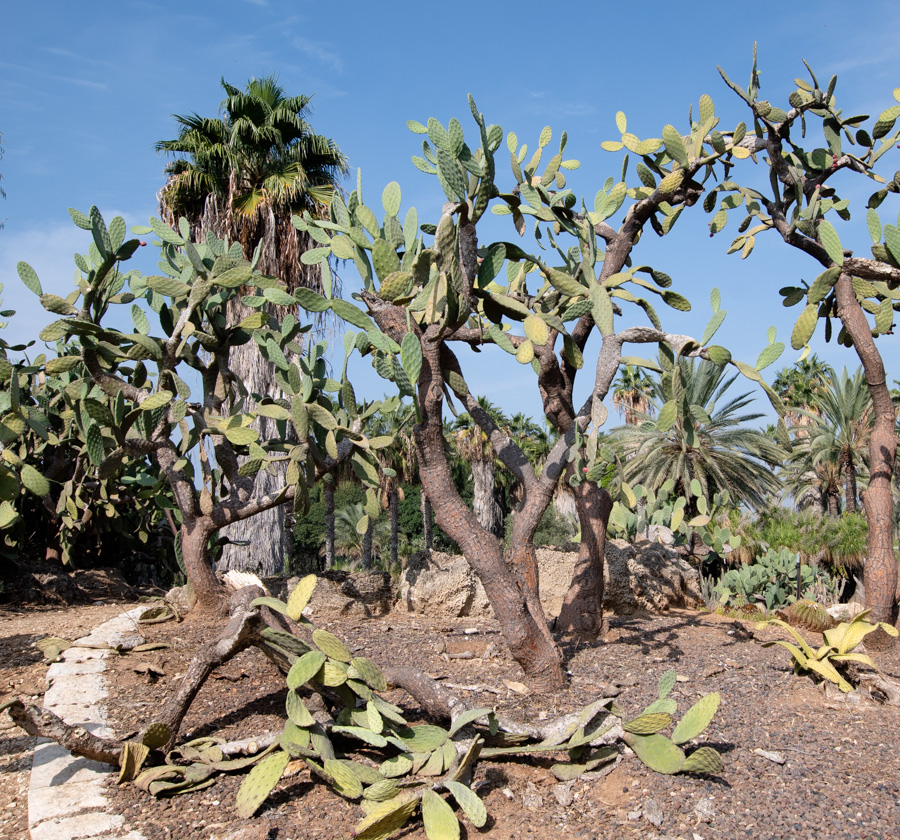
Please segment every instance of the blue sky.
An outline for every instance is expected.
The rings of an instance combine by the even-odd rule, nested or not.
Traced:
[[[894,103],[890,93],[900,82],[895,46],[900,40],[900,4],[889,2],[832,2],[778,7],[778,20],[757,6],[676,7],[656,1],[641,4],[502,2],[425,4],[348,2],[332,7],[300,0],[223,0],[175,5],[146,2],[50,2],[22,3],[4,17],[4,49],[0,62],[0,126],[5,154],[0,164],[7,199],[0,202],[0,272],[5,307],[19,310],[3,336],[10,342],[31,336],[54,317],[43,311],[15,274],[20,258],[36,267],[46,290],[65,295],[71,289],[74,251],[86,249],[85,233],[72,226],[65,208],[98,206],[107,218],[121,213],[129,224],[142,224],[154,212],[166,161],[153,150],[155,141],[176,136],[172,113],[214,115],[222,98],[220,78],[242,87],[250,77],[277,74],[288,94],[314,94],[312,123],[316,131],[334,138],[362,173],[365,201],[376,208],[384,184],[395,179],[403,189],[403,207],[416,206],[420,220],[435,219],[444,200],[436,179],[418,172],[409,161],[421,145],[405,121],[457,118],[472,131],[465,94],[471,92],[488,122],[498,123],[533,148],[544,125],[569,133],[567,155],[583,162],[568,184],[589,202],[606,177],[620,172],[621,157],[600,150],[601,140],[618,139],[614,113],[622,109],[640,137],[658,137],[666,122],[686,129],[688,107],[706,93],[713,97],[726,130],[747,116],[715,70],[720,63],[735,80],[746,85],[754,40],[758,42],[764,96],[783,104],[806,59],[821,78],[838,73],[837,96],[846,113],[877,113]],[[669,273],[695,310],[685,316],[666,310],[663,324],[673,332],[700,334],[709,316],[709,290],[718,285],[729,316],[717,338],[740,358],[754,362],[771,324],[786,343],[799,309],[782,309],[777,288],[816,276],[816,265],[764,235],[747,261],[725,254],[738,220],[712,241],[705,233],[709,217],[695,207],[664,240],[648,234],[635,257]],[[541,416],[533,375],[505,354],[483,355],[470,376],[470,386],[506,409]],[[862,212],[849,223],[835,221],[845,245],[869,253]],[[837,367],[857,365],[854,353],[828,344],[817,334],[812,348]],[[894,337],[879,342],[891,378],[900,377]],[[385,390],[362,366],[356,373],[371,397]],[[845,192],[862,206],[870,190],[866,183]],[[895,195],[882,206],[882,221],[891,221],[898,208]],[[501,224],[481,233],[509,240],[513,234]],[[900,165],[900,152],[885,157],[888,176]],[[798,357],[790,348],[766,376]],[[342,271],[347,290],[355,288],[353,269]]]

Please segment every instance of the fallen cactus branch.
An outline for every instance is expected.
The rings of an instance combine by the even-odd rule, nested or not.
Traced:
[[[476,828],[485,826],[486,808],[471,786],[473,770],[479,758],[545,753],[566,756],[550,768],[556,779],[570,780],[620,759],[619,741],[624,741],[648,767],[663,773],[689,772],[719,774],[724,768],[719,754],[710,747],[701,747],[686,755],[682,745],[702,734],[718,708],[719,694],[703,696],[675,725],[676,701],[669,696],[677,680],[673,670],[660,679],[658,699],[636,717],[629,717],[612,696],[597,699],[582,710],[543,723],[517,722],[490,708],[473,708],[432,678],[412,668],[379,668],[373,661],[355,656],[338,637],[311,624],[302,614],[317,581],[311,575],[300,582],[286,603],[265,594],[259,586],[247,586],[232,597],[230,619],[218,638],[198,650],[179,687],[159,715],[133,739],[122,742],[98,738],[81,727],[72,727],[48,711],[16,701],[8,706],[13,719],[30,734],[52,738],[73,752],[120,767],[120,782],[130,782],[158,797],[193,791],[212,785],[219,774],[248,771],[234,803],[237,815],[247,819],[259,809],[284,776],[296,774],[298,764],[342,797],[359,802],[365,816],[356,828],[358,839],[387,838],[419,813],[429,838],[459,837],[459,822],[446,793]],[[251,645],[259,648],[287,676],[286,717],[283,731],[228,744],[222,738],[204,737],[176,745],[179,728],[194,698],[212,671]],[[391,687],[406,690],[433,719],[449,721],[448,726],[407,722],[403,710],[381,696]],[[675,723],[670,738],[662,733]]]

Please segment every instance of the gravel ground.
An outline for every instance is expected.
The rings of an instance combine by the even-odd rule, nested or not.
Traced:
[[[559,785],[548,771],[549,760],[481,761],[474,783],[492,818],[481,832],[464,821],[469,839],[486,832],[490,837],[667,838],[856,838],[868,840],[896,838],[900,824],[900,709],[880,706],[867,700],[828,697],[810,681],[792,674],[785,650],[761,647],[752,625],[687,611],[658,616],[613,618],[607,642],[569,650],[572,680],[568,691],[548,697],[520,694],[521,671],[506,657],[495,623],[483,620],[440,621],[394,613],[384,618],[325,625],[359,652],[379,662],[416,665],[478,705],[498,706],[513,715],[547,718],[579,708],[614,687],[623,706],[637,712],[655,698],[658,676],[674,667],[681,678],[673,693],[682,713],[701,695],[717,690],[723,695],[720,711],[700,740],[721,750],[726,764],[722,778],[656,775],[627,753],[610,773]],[[226,778],[207,790],[156,802],[128,785],[118,789],[114,804],[150,840],[173,837],[218,840],[244,828],[283,840],[348,837],[362,814],[357,806],[336,796],[298,767],[295,775],[285,779],[253,821],[235,820],[231,805],[241,777]],[[199,694],[185,725],[191,736],[216,732],[232,739],[279,729],[284,697],[281,677],[258,653],[249,650],[227,665]],[[168,650],[119,657],[113,670],[118,701],[110,716],[122,735],[137,728],[184,671],[192,650],[216,629],[190,622],[147,628],[147,639],[173,645]],[[879,659],[885,672],[899,677],[897,653]],[[416,715],[414,703],[400,691],[388,698],[405,705],[412,720]],[[420,824],[402,836],[424,839]],[[754,752],[780,753],[783,765]]]

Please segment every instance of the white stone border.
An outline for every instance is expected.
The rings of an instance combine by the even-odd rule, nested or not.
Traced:
[[[40,738],[34,749],[28,794],[28,823],[31,840],[73,840],[96,837],[107,840],[145,840],[140,832],[128,829],[123,816],[109,813],[106,781],[111,771],[108,765],[74,756],[54,741]],[[113,737],[107,725],[105,703],[107,692],[103,676],[106,658],[114,647],[130,648],[143,642],[136,620],[148,607],[144,604],[104,623],[74,643],[62,655],[62,661],[50,665],[46,677],[49,687],[42,704],[71,724],[79,724],[101,737]]]

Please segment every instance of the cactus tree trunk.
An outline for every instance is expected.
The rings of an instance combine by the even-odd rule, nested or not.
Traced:
[[[866,606],[872,609],[870,620],[891,623],[896,620],[897,563],[893,548],[893,502],[891,485],[897,445],[894,408],[887,385],[883,361],[873,339],[870,327],[854,292],[850,276],[842,273],[835,287],[839,316],[852,341],[864,369],[866,381],[872,398],[875,419],[870,439],[869,483],[863,495],[868,528],[867,558],[864,570]],[[876,649],[893,646],[893,638],[879,630],[867,637],[867,646]]]
[[[522,667],[531,686],[537,691],[553,691],[565,685],[565,675],[560,652],[546,628],[534,614],[536,592],[526,593],[524,580],[505,561],[499,540],[483,526],[461,498],[452,479],[445,451],[442,417],[443,395],[439,345],[427,334],[422,343],[424,359],[418,386],[422,421],[415,430],[422,485],[433,504],[437,523],[459,546],[468,562],[479,577],[499,622],[511,654]],[[537,614],[543,616],[537,602]]]
[[[604,576],[604,563],[608,521],[612,508],[612,500],[606,489],[586,481],[574,487],[576,507],[581,529],[581,543],[572,581],[564,599],[560,614],[557,620],[556,629],[564,634],[596,639],[604,634],[605,628],[603,612]]]
[[[216,528],[208,517],[204,517],[187,518],[181,528],[181,551],[188,579],[193,586],[197,599],[197,609],[202,612],[218,613],[224,611],[226,605],[223,590],[216,577],[209,556],[209,540]]]

